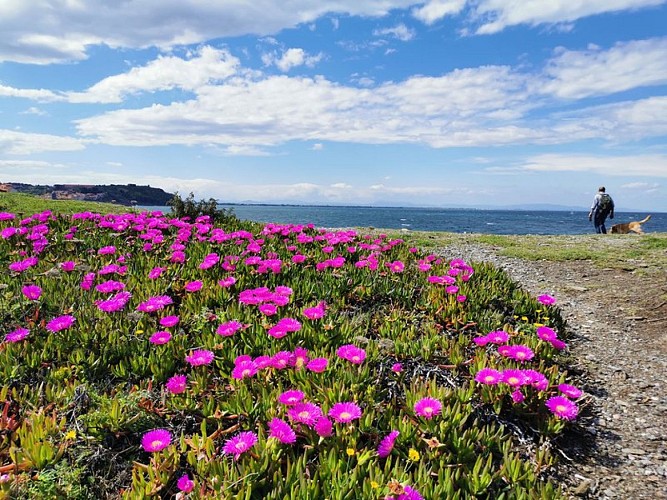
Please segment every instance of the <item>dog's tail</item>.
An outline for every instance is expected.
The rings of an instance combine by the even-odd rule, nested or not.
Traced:
[[[646,218],[638,222],[641,224],[642,224],[648,221],[649,219],[650,221],[651,215],[648,215]]]

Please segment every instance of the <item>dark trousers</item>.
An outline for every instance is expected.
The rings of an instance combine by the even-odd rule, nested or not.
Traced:
[[[595,213],[593,217],[594,226],[597,234],[607,234],[607,230],[605,224],[606,219],[608,214],[603,214]]]

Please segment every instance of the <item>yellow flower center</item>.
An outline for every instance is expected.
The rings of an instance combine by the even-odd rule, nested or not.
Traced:
[[[339,417],[342,420],[349,419],[351,416],[351,414],[347,412],[342,412]]]

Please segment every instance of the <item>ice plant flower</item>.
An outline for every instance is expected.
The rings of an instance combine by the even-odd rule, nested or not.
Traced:
[[[379,457],[382,458],[388,457],[394,447],[395,441],[400,433],[398,430],[392,430],[388,435],[383,438],[378,446],[377,451]]]
[[[24,339],[28,336],[30,332],[27,328],[20,327],[6,334],[5,338],[5,342],[15,343],[20,341]]]
[[[556,332],[552,329],[545,326],[541,326],[536,329],[536,333],[538,337],[542,340],[547,342],[551,342],[557,338]]]
[[[256,444],[258,439],[256,434],[250,431],[242,432],[230,439],[226,441],[223,447],[223,453],[233,455],[234,460],[238,460],[242,454],[248,451]]]
[[[159,267],[155,267],[149,272],[148,277],[149,279],[154,280],[158,278],[166,269],[167,268]]]
[[[487,385],[496,385],[502,381],[502,374],[498,371],[494,369],[490,368],[482,368],[475,376],[475,381],[482,384]]]
[[[355,402],[340,402],[333,405],[327,415],[339,423],[348,423],[361,417],[362,413],[360,408]]]
[[[493,331],[487,334],[486,337],[490,343],[497,344],[502,344],[508,341],[509,337],[508,333],[502,330],[496,330],[498,331]]]
[[[244,378],[248,378],[252,377],[257,373],[258,369],[257,365],[254,361],[250,360],[244,360],[235,365],[234,369],[232,371],[232,377],[235,379],[240,380]]]
[[[303,392],[296,390],[288,390],[278,395],[278,402],[282,404],[290,406],[295,405],[303,400],[304,396],[305,396]]]
[[[197,281],[188,282],[184,287],[185,291],[190,292],[190,293],[200,291],[203,286],[203,282],[199,280],[195,280]]]
[[[354,364],[362,364],[366,357],[366,353],[363,349],[356,346],[352,344],[347,344],[342,346],[337,349],[336,353],[339,358],[344,359],[353,363]]]
[[[74,317],[70,315],[63,315],[50,320],[46,325],[46,329],[53,333],[66,329],[72,326],[75,321]]]
[[[578,388],[569,384],[563,383],[558,386],[558,390],[567,397],[576,399],[582,396],[583,392]]]
[[[328,358],[314,358],[307,363],[306,368],[308,370],[317,373],[321,373],[325,371],[328,365]]]
[[[269,437],[273,437],[283,444],[293,444],[296,440],[296,435],[294,431],[287,422],[281,419],[277,418],[273,418],[268,424],[269,430]]]
[[[522,370],[511,369],[507,369],[502,372],[502,382],[506,383],[511,387],[519,387],[528,384],[528,379],[525,375]]]
[[[537,371],[533,370],[523,370],[523,374],[527,380],[526,384],[536,388],[539,391],[546,391],[549,385],[549,382],[545,375]]]
[[[121,282],[113,280],[108,280],[95,286],[95,290],[102,293],[111,293],[123,290],[125,288],[125,284]]]
[[[302,423],[308,426],[313,426],[317,421],[317,420],[323,416],[321,408],[313,403],[306,402],[304,403],[298,403],[291,407],[287,412],[288,417],[294,422]]]
[[[517,404],[522,402],[526,399],[524,395],[521,391],[517,389],[511,393],[511,397],[514,403]]]
[[[224,337],[228,337],[234,335],[237,331],[243,327],[243,324],[235,320],[233,320],[220,324],[216,330],[216,333]]]
[[[223,288],[228,288],[235,284],[236,280],[235,277],[231,276],[224,279],[218,281],[218,285],[222,287]]]
[[[431,398],[427,397],[421,399],[415,403],[414,410],[417,415],[422,416],[427,419],[430,419],[440,413],[442,408],[442,404],[438,400]]]
[[[22,292],[25,297],[29,300],[38,300],[42,294],[42,290],[39,286],[35,285],[27,285],[22,287]]]
[[[207,365],[211,363],[214,358],[214,354],[212,351],[200,349],[193,351],[190,355],[186,356],[185,360],[192,366],[196,366]]]
[[[168,343],[171,339],[171,334],[167,331],[158,331],[151,336],[149,340],[152,344],[157,345],[162,345]]]
[[[182,475],[177,481],[177,486],[179,490],[185,493],[189,493],[194,489],[195,485],[194,481],[190,479],[190,477],[186,474]]]
[[[567,420],[571,420],[575,419],[578,413],[578,405],[567,398],[562,396],[555,396],[548,399],[545,404],[550,411],[557,417]]]
[[[534,352],[529,347],[522,345],[514,345],[509,347],[503,355],[513,359],[520,362],[530,361],[534,356]],[[499,348],[499,353],[501,352]]]
[[[547,294],[543,294],[539,296],[538,295],[537,299],[540,303],[547,306],[552,305],[556,303],[556,299],[552,296]]]
[[[321,437],[330,437],[333,433],[333,425],[330,419],[324,416],[323,416],[317,420],[314,426],[316,433]]]
[[[172,327],[178,324],[179,322],[179,316],[175,316],[171,315],[173,316],[166,316],[160,319],[159,324],[164,327]]]
[[[167,429],[155,429],[144,434],[142,438],[142,446],[146,452],[158,452],[170,445],[172,437],[171,434]]]
[[[314,320],[322,318],[325,314],[326,310],[326,304],[322,301],[316,306],[303,309],[303,315],[310,320]]]
[[[394,373],[398,373],[402,372],[402,364],[400,363],[394,363],[391,368],[391,369]]]
[[[173,394],[179,394],[185,392],[187,385],[187,377],[184,375],[176,375],[169,378],[165,385],[166,389]]]
[[[96,306],[97,304],[98,309],[104,312],[115,312],[123,309],[131,297],[133,295],[129,292],[120,292],[106,300],[95,301]]]
[[[403,493],[399,494],[396,500],[424,500],[421,494],[415,489],[411,487],[406,485],[403,489]]]

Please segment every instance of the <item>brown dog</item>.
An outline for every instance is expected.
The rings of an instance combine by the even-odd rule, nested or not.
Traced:
[[[627,234],[631,232],[638,234],[643,234],[643,231],[641,225],[647,222],[651,217],[649,214],[647,217],[640,221],[634,221],[627,223],[622,223],[616,224],[611,227],[611,233],[616,234]]]

